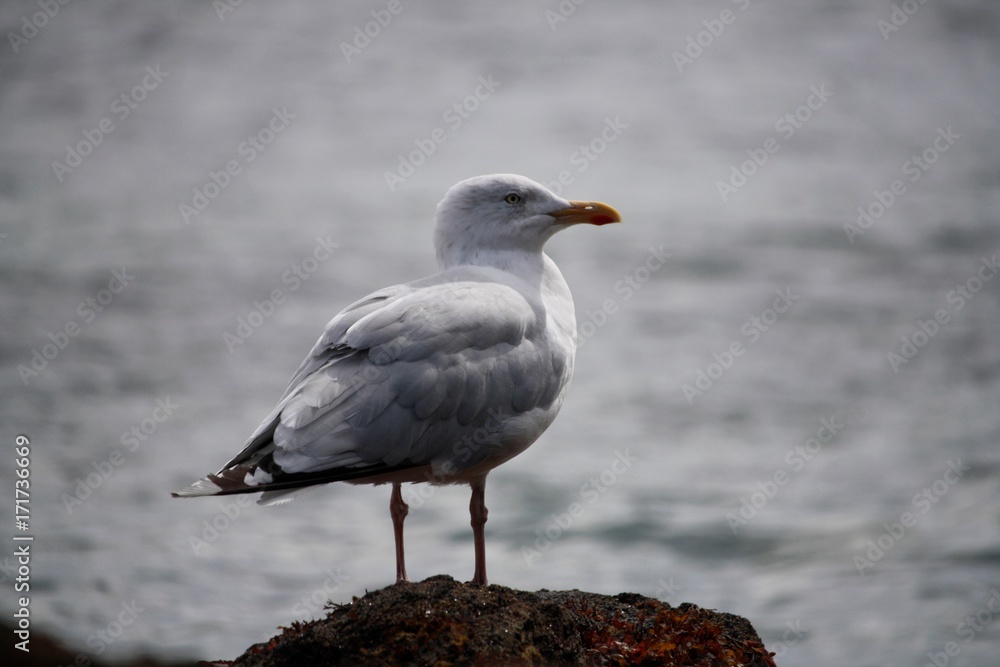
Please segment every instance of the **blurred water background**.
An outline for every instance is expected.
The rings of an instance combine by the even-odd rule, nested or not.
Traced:
[[[108,2],[77,3],[4,2],[0,12],[0,277],[2,442],[31,437],[32,621],[88,655],[231,658],[293,620],[319,617],[326,597],[341,603],[393,581],[388,488],[330,486],[278,508],[170,499],[167,493],[222,465],[266,414],[331,315],[366,292],[433,272],[432,213],[447,187],[474,174],[513,171],[559,187],[565,197],[608,201],[625,216],[621,226],[569,230],[548,244],[575,294],[582,335],[576,377],[562,415],[536,445],[489,477],[487,538],[491,581],[512,587],[634,592],[746,615],[784,665],[994,664],[1000,643],[1000,305],[995,260],[1000,242],[1000,6],[992,2],[801,1],[408,3]],[[410,577],[473,574],[466,488],[411,489],[407,541]],[[5,516],[13,514],[14,467],[9,453],[0,475]],[[136,613],[109,643],[125,604]],[[2,585],[13,585],[8,552]]]

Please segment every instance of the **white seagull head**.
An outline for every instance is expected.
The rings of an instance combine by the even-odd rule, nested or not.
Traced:
[[[598,202],[569,201],[556,195],[543,186],[525,177],[511,174],[495,174],[475,177],[462,181],[451,187],[437,207],[435,235],[435,246],[439,263],[443,268],[465,264],[479,264],[485,256],[507,251],[541,253],[545,242],[555,233],[573,224],[584,223],[598,225],[622,221],[619,213],[609,205]]]

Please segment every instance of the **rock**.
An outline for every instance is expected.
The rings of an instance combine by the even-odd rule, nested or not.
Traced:
[[[645,665],[774,667],[774,663],[749,621],[739,616],[707,610],[687,603],[676,606],[629,592],[612,597],[574,590],[526,592],[495,585],[479,587],[457,582],[448,576],[436,576],[419,583],[402,583],[372,592],[345,605],[330,605],[327,618],[306,623],[297,622],[269,641],[250,648],[234,662],[201,663],[237,667],[316,667],[354,665]]]

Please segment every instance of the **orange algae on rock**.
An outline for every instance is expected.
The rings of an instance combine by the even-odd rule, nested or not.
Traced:
[[[774,667],[774,663],[751,624],[743,618],[686,604],[675,606],[636,594],[609,596],[577,591],[521,591],[494,585],[483,587],[460,583],[447,576],[437,576],[418,583],[402,583],[369,593],[347,605],[333,605],[325,619],[303,623],[297,622],[267,642],[253,646],[231,664],[235,667],[259,667],[359,665],[617,665],[645,665]]]

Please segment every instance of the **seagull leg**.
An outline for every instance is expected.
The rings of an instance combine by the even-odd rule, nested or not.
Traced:
[[[487,585],[484,528],[488,514],[484,499],[485,485],[485,476],[471,482],[472,493],[470,503],[471,524],[473,529],[475,552],[475,572],[471,583],[478,585]]]
[[[407,581],[407,577],[405,569],[405,563],[403,539],[403,523],[408,513],[409,507],[403,500],[401,494],[401,483],[393,483],[393,488],[390,501],[390,512],[393,522],[396,562],[396,583]]]

